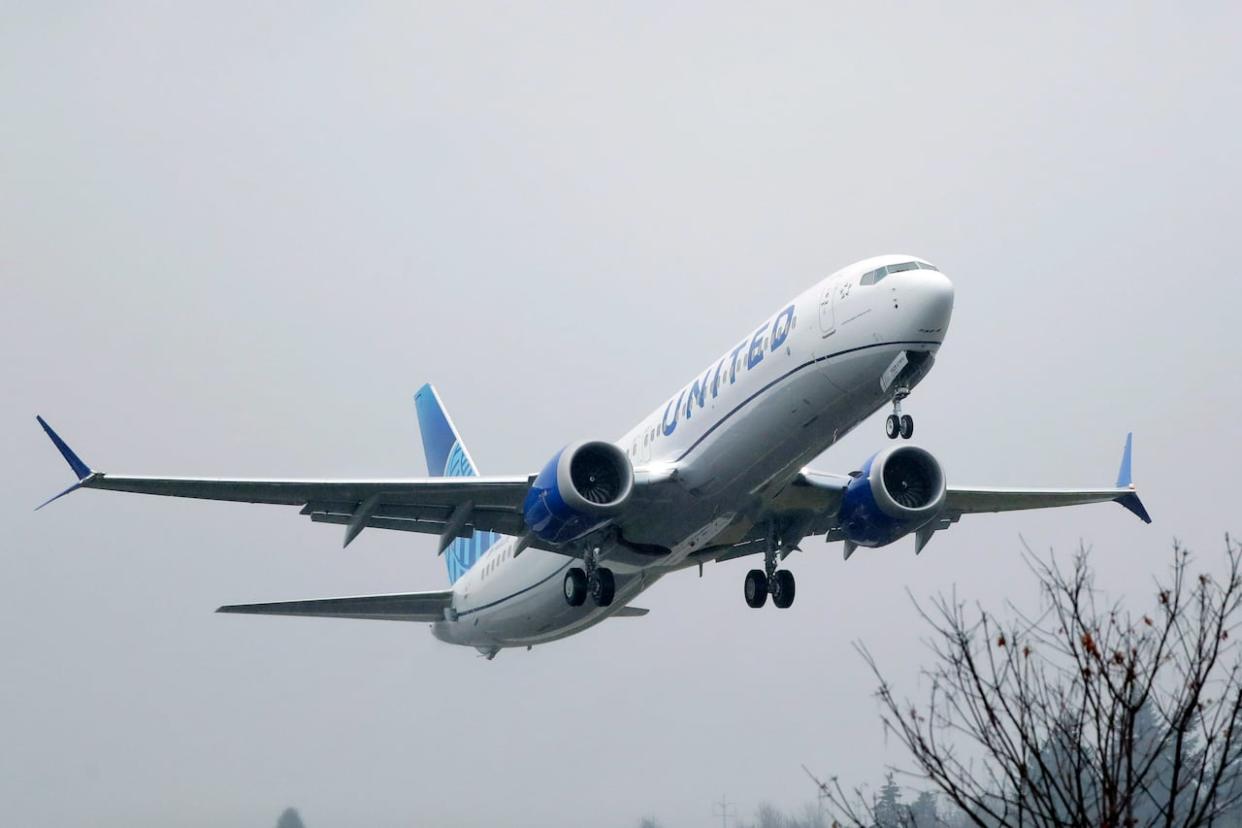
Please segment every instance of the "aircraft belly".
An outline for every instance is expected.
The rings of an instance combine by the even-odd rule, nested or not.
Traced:
[[[873,386],[877,396],[881,396],[880,378],[897,353],[903,350],[902,346],[894,345],[857,351],[838,356],[826,362],[826,371],[832,382],[845,393],[852,393],[864,387]]]
[[[617,575],[617,588],[613,603],[607,608],[596,607],[589,602],[580,607],[570,607],[563,598],[562,572],[573,562],[557,557],[565,562],[558,568],[554,577],[535,582],[531,587],[508,598],[492,599],[494,603],[481,605],[460,615],[455,622],[437,622],[433,627],[433,634],[442,641],[472,647],[518,647],[550,642],[570,635],[605,620],[658,578],[656,574]]]
[[[616,592],[612,604],[606,608],[599,608],[588,602],[580,607],[570,607],[565,602],[559,581],[554,590],[548,584],[537,590],[538,596],[525,604],[522,613],[497,613],[486,622],[490,635],[502,646],[524,646],[550,642],[578,632],[605,620],[615,611],[623,607],[654,579],[647,576],[637,575],[629,577],[618,577]]]
[[[898,385],[913,388],[926,376],[934,360],[935,347],[923,345],[911,345],[902,343],[867,349],[844,355],[830,361],[828,370],[833,382],[845,392],[850,407],[867,409],[858,418],[865,418],[890,399],[892,390]],[[916,355],[886,389],[881,379],[896,357],[904,351],[908,355]],[[919,352],[928,352],[925,357]]]

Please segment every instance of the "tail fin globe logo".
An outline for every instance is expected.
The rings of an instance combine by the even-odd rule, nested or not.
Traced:
[[[485,552],[500,539],[500,535],[490,532],[476,531],[471,538],[456,538],[445,551],[446,561],[450,582],[455,582],[472,567]],[[457,439],[450,449],[443,473],[444,477],[469,477],[478,475],[461,444]]]
[[[459,441],[455,441],[450,450],[442,475],[446,477],[463,477],[476,476],[477,472],[462,447]]]
[[[433,386],[426,384],[420,388],[414,397],[425,454],[428,472],[432,477],[471,477],[477,475],[477,471],[438,395]],[[475,532],[471,537],[455,539],[444,552],[450,582],[454,582],[469,570],[487,550],[499,540],[500,536],[490,532]]]

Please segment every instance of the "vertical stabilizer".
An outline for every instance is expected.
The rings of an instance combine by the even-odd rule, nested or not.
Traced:
[[[462,477],[478,476],[478,471],[475,465],[433,386],[427,383],[417,391],[414,397],[429,476]],[[501,537],[492,532],[473,532],[470,537],[459,537],[452,541],[444,551],[450,582],[455,582]]]

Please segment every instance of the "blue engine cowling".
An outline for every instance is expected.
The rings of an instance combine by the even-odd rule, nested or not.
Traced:
[[[900,445],[883,450],[872,456],[846,488],[839,511],[839,525],[848,540],[859,546],[872,547],[884,546],[920,528],[936,517],[943,507],[946,489],[945,477],[939,463],[929,451],[912,445]]]
[[[632,493],[634,479],[632,466],[624,451],[612,444],[600,440],[572,444],[559,451],[545,466],[533,482],[523,503],[524,523],[541,539],[554,545],[571,541],[605,525],[622,509]]]

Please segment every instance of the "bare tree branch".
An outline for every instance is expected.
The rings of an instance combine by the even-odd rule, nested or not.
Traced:
[[[1087,548],[1080,549],[1068,566],[1025,550],[1024,559],[1040,587],[1040,611],[1030,615],[1008,603],[1004,619],[959,600],[956,592],[913,604],[928,632],[929,663],[921,675],[929,690],[922,705],[898,698],[873,656],[861,643],[855,647],[875,676],[883,726],[908,750],[914,765],[908,773],[932,784],[969,825],[989,826],[1093,825],[1136,828],[1207,825],[1242,814],[1242,662],[1235,642],[1242,622],[1242,549],[1226,536],[1224,579],[1191,572],[1191,554],[1175,541],[1168,577],[1156,579],[1152,608],[1136,616],[1097,587]],[[879,813],[860,790],[845,791],[835,777],[820,788],[841,823],[870,827],[900,818],[891,806]]]

